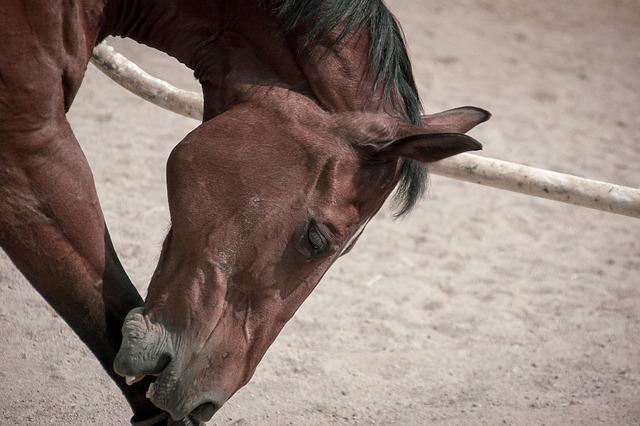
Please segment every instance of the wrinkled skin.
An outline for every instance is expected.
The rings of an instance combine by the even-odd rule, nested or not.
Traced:
[[[134,424],[196,424],[209,420],[220,406],[250,379],[264,353],[337,257],[348,250],[368,221],[378,211],[398,181],[401,164],[408,159],[427,163],[482,147],[464,133],[490,117],[484,110],[467,107],[423,117],[422,127],[409,124],[403,111],[384,97],[368,71],[368,36],[366,30],[353,31],[334,50],[318,44],[299,51],[278,33],[269,14],[250,0],[202,2],[198,0],[125,0],[37,3],[27,11],[19,0],[7,0],[0,21],[0,42],[10,47],[0,61],[0,243],[28,279],[86,343],[124,393],[134,412]],[[174,148],[166,165],[171,224],[144,304],[122,268],[110,241],[89,168],[64,116],[78,89],[93,46],[108,34],[126,36],[164,51],[191,67],[203,86],[205,121]]]

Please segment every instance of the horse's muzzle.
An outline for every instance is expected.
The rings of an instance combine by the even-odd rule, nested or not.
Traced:
[[[172,349],[170,339],[168,339],[164,327],[150,322],[143,314],[143,308],[135,308],[129,312],[124,321],[122,328],[122,341],[120,349],[114,361],[114,372],[126,378],[130,385],[146,375],[156,375],[163,371],[172,359]]]
[[[177,352],[170,335],[162,325],[150,321],[143,313],[143,308],[135,308],[126,317],[122,327],[122,344],[114,362],[114,369],[116,373],[126,378],[127,384],[132,384],[142,380],[148,375],[156,376],[156,380],[150,384],[146,397],[157,407],[171,415],[166,424],[173,425],[199,425],[210,420],[224,401],[210,396],[206,393],[190,394],[193,380],[189,380],[191,372],[178,367],[179,362],[175,359]]]

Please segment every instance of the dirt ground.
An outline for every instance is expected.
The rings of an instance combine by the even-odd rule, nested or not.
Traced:
[[[407,219],[394,220],[388,208],[375,219],[353,252],[338,262],[270,349],[251,382],[225,405],[211,423],[221,425],[315,425],[340,424],[421,425],[640,425],[640,221],[434,177],[427,198]],[[495,117],[472,134],[485,144],[483,155],[636,187],[640,186],[640,5],[637,0],[508,0],[388,0],[404,27],[420,91],[428,112],[471,103],[491,110]],[[197,123],[162,110],[130,95],[91,67],[69,117],[92,166],[108,224],[125,267],[143,295],[157,258],[168,221],[163,168],[170,149]],[[123,398],[88,351],[23,278],[4,255],[0,253],[0,424],[125,425],[131,415]],[[186,88],[198,88],[189,71],[162,54],[126,41],[115,45],[149,71]]]

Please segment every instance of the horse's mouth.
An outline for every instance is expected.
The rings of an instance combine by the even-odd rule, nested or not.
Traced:
[[[141,308],[136,308],[127,315],[122,328],[122,340],[121,347],[114,361],[114,371],[125,379],[126,384],[130,386],[149,378],[151,382],[147,390],[146,397],[153,405],[169,414],[172,420],[167,424],[186,425],[200,425],[210,420],[226,400],[221,393],[193,388],[194,376],[198,371],[192,366],[188,368],[184,366],[184,352],[174,341],[181,341],[161,324],[150,320]]]
[[[152,380],[147,390],[146,397],[158,408],[168,413],[170,416],[167,425],[189,426],[200,426],[210,420],[222,405],[219,401],[211,400],[204,402],[199,405],[190,403],[190,398],[184,399],[181,394],[180,388],[178,385],[178,375],[174,369],[174,365],[170,362],[162,371],[156,374],[143,374],[135,376],[125,376],[127,383],[136,383],[150,376]]]
[[[143,380],[148,376],[144,375],[140,375],[138,376],[127,376],[125,377],[125,381],[128,386],[130,386]]]
[[[183,419],[187,419],[190,415],[189,411],[186,411],[182,404],[175,404],[181,399],[176,397],[178,376],[173,369],[171,362],[164,367],[162,371],[156,373],[142,374],[134,376],[126,376],[125,379],[128,382],[136,383],[147,377],[151,377],[152,381],[149,385],[146,394],[146,398],[150,400],[155,406],[169,413],[174,420]]]

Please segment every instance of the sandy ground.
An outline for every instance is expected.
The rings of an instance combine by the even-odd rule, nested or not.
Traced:
[[[326,424],[437,425],[640,425],[640,221],[433,177],[428,199],[407,219],[393,220],[388,209],[377,217],[354,251],[334,267],[268,352],[251,383],[230,400],[211,423],[223,425],[322,425]],[[632,186],[640,187],[640,3],[636,0],[507,1],[503,0],[394,0],[388,2],[404,25],[419,86],[428,112],[471,103],[493,111],[494,119],[472,134],[485,143],[484,155]],[[102,204],[118,251],[128,272],[144,294],[168,224],[163,165],[173,145],[195,126],[195,122],[165,112],[123,91],[91,67],[69,117],[93,168]],[[0,254],[0,424],[126,424],[130,415],[123,398],[82,344],[4,257]],[[189,71],[159,53],[128,42],[118,42],[120,49],[152,72],[190,89],[197,87]]]

